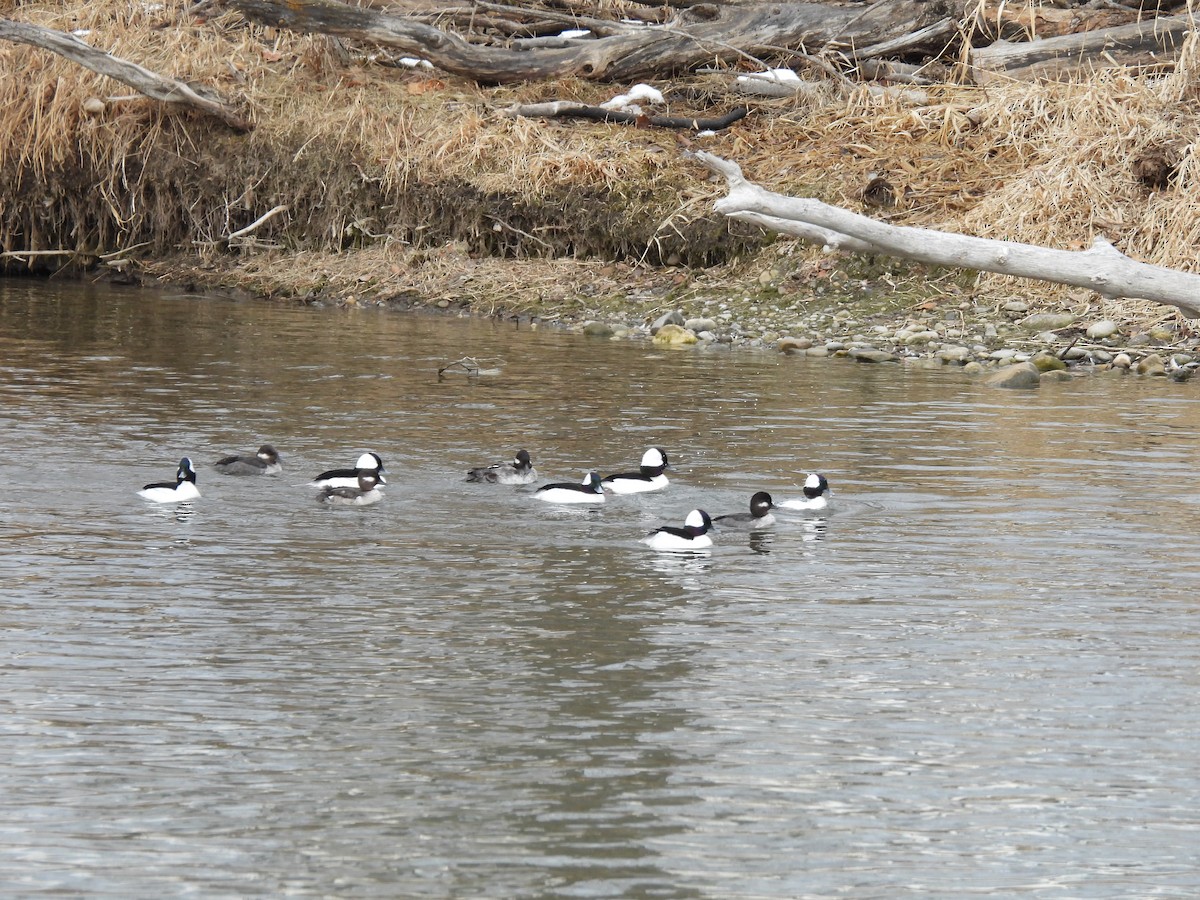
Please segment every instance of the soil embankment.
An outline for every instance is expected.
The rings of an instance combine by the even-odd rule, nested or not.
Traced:
[[[76,3],[20,6],[22,20],[84,34],[89,43],[234,100],[256,127],[240,135],[217,120],[167,108],[41,49],[0,43],[0,271],[72,272],[128,279],[156,279],[307,301],[468,309],[475,314],[516,313],[569,322],[595,318],[638,326],[674,308],[719,323],[722,339],[763,344],[798,336],[798,350],[886,342],[889,350],[951,343],[984,362],[1006,346],[1078,342],[1089,323],[1115,322],[1107,347],[1194,351],[1188,325],[1170,308],[1129,301],[1106,302],[1089,292],[822,252],[721,218],[711,210],[723,187],[681,153],[675,132],[597,123],[505,117],[509,105],[557,98],[600,103],[620,88],[574,81],[486,89],[318,36],[301,36],[249,24],[232,14],[206,20],[188,15],[184,4]],[[776,191],[809,196],[910,224],[1066,248],[1085,246],[1102,233],[1133,258],[1194,271],[1200,234],[1199,70],[1193,45],[1176,71],[1164,77],[1111,71],[1078,84],[941,85],[883,94],[861,89],[842,97],[818,87],[792,99],[754,101],[749,117],[698,144],[741,163],[749,176]],[[719,74],[659,83],[672,115],[715,116],[744,101]],[[1038,332],[1015,324],[1044,312],[1067,324]],[[284,209],[232,240],[277,206]]]

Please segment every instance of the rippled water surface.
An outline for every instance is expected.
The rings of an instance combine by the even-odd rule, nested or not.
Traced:
[[[0,740],[0,895],[187,896],[800,898],[807,897],[1193,897],[1200,894],[1200,385],[1091,377],[1017,393],[988,390],[960,374],[741,353],[668,351],[501,324],[364,311],[298,309],[119,290],[0,280]],[[528,448],[546,481],[631,469],[648,445],[666,447],[676,470],[665,493],[616,498],[598,510],[551,508],[521,489],[464,484],[462,471]],[[836,500],[828,516],[789,514],[768,534],[722,536],[706,557],[655,555],[636,538],[698,505],[714,514],[742,511],[755,489],[786,499],[813,468],[828,475]],[[321,469],[351,464],[363,448],[380,452],[391,474],[385,502],[366,509],[326,510],[303,483]],[[134,495],[145,482],[169,479],[183,454],[196,459],[203,498],[182,508],[151,506]],[[217,477],[211,462],[267,441],[280,448],[286,472],[273,479]],[[437,378],[438,367],[463,356],[499,359],[500,375]]]

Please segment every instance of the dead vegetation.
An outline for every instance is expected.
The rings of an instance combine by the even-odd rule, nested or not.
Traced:
[[[207,20],[187,15],[185,4],[172,0],[162,7],[108,2],[20,5],[21,20],[86,34],[87,41],[170,77],[211,87],[237,102],[257,127],[243,135],[191,113],[172,111],[43,50],[0,44],[0,271],[54,272],[62,268],[167,276],[267,293],[356,299],[467,302],[486,311],[519,305],[569,310],[610,294],[643,303],[639,281],[653,282],[659,296],[688,282],[719,292],[756,277],[772,237],[711,212],[722,186],[680,155],[672,133],[604,124],[511,118],[501,114],[510,104],[561,98],[599,104],[617,88],[571,80],[487,90],[323,36],[301,36],[249,24],[233,13]],[[1200,57],[1193,36],[1174,72],[1111,70],[1077,82],[964,84],[949,76],[914,93],[831,90],[753,101],[750,116],[699,145],[740,163],[749,177],[778,192],[811,196],[904,223],[1063,248],[1084,247],[1101,233],[1128,255],[1161,265],[1197,272]],[[729,79],[717,72],[660,83],[672,115],[718,115],[746,99],[729,95]],[[1052,300],[1064,291],[988,277],[975,288],[986,295],[1025,293]],[[286,206],[231,248],[227,239],[278,206]]]

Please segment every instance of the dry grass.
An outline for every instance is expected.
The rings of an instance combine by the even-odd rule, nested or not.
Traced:
[[[611,261],[705,265],[752,257],[765,240],[750,229],[721,222],[710,211],[720,187],[679,155],[672,133],[582,123],[505,118],[499,112],[512,102],[564,97],[599,102],[614,89],[576,81],[483,90],[466,82],[381,65],[369,54],[331,40],[248,26],[232,15],[205,22],[188,19],[179,0],[151,13],[141,3],[22,4],[19,19],[68,30],[89,29],[88,42],[168,75],[209,86],[241,105],[258,127],[244,136],[190,113],[169,110],[43,50],[0,44],[0,250],[69,249],[93,256],[138,244],[152,257],[219,265],[247,284],[283,294],[326,288],[348,296],[364,283],[352,270],[377,273],[366,280],[435,299],[453,290],[473,296],[537,285],[596,282],[598,265]],[[887,177],[902,200],[886,214],[894,221],[1059,247],[1083,247],[1101,233],[1135,258],[1196,272],[1199,228],[1200,51],[1193,37],[1176,72],[1166,77],[1110,70],[1075,84],[940,85],[920,104],[859,91],[841,100],[761,102],[752,116],[705,146],[742,163],[749,176],[776,190],[813,196],[856,209],[872,173]],[[706,94],[719,112],[739,101],[711,78],[676,82],[672,113],[707,114]],[[289,209],[254,233],[270,252],[230,254],[222,239],[280,203]],[[987,277],[977,287],[983,293],[1033,292],[1054,300],[1067,292]],[[1138,178],[1142,160],[1161,158],[1168,180],[1153,187]],[[509,260],[510,281],[487,266],[488,256]],[[102,113],[84,111],[95,97],[107,101]],[[310,262],[328,278],[300,277]]]

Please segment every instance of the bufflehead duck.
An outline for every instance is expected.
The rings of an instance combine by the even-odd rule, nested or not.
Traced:
[[[314,479],[310,484],[318,488],[333,487],[343,487],[358,488],[359,470],[366,470],[371,471],[381,476],[387,473],[380,456],[372,452],[367,452],[359,456],[354,469],[337,469],[323,472]],[[386,480],[381,477],[378,480],[380,484],[386,484]]]
[[[665,551],[690,551],[704,549],[712,546],[713,542],[708,533],[713,524],[707,512],[696,508],[689,513],[682,528],[673,526],[662,526],[640,540],[654,550]]]
[[[669,482],[663,471],[670,466],[665,452],[661,448],[653,447],[645,452],[641,460],[639,472],[615,474],[605,477],[602,482],[605,488],[619,494],[653,491],[665,488]]]
[[[234,455],[223,458],[214,464],[214,469],[221,474],[238,476],[259,475],[274,475],[282,471],[281,459],[277,451],[270,444],[263,444],[255,455]]]
[[[830,490],[827,480],[823,475],[812,473],[807,476],[803,487],[804,499],[786,500],[778,504],[779,508],[809,510],[818,510],[826,508],[829,502]]]
[[[382,500],[384,494],[378,489],[380,485],[386,484],[386,480],[374,469],[359,469],[355,486],[325,486],[317,496],[318,501],[327,504],[345,506],[361,506],[370,505]]]
[[[547,502],[565,504],[596,504],[605,502],[605,497],[600,478],[595,472],[587,474],[581,483],[556,483],[544,485],[536,490],[534,496]]]
[[[712,519],[713,524],[719,528],[744,529],[754,529],[768,527],[776,523],[775,516],[769,511],[775,506],[770,494],[764,491],[759,491],[752,495],[750,502],[750,512],[718,516]]]
[[[165,482],[147,484],[137,494],[150,501],[163,503],[188,501],[200,497],[200,493],[196,485],[196,473],[190,458],[184,457],[179,462],[175,483]]]
[[[537,477],[537,470],[533,467],[529,453],[522,448],[517,453],[513,461],[509,463],[497,463],[489,466],[470,469],[467,473],[466,481],[506,484],[508,485],[533,483]]]

